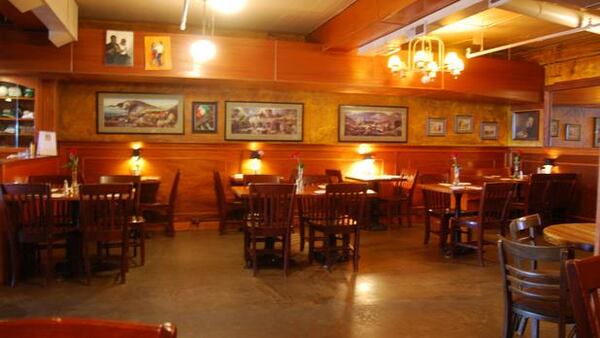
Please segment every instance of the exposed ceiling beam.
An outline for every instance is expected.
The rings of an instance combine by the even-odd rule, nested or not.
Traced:
[[[20,12],[25,13],[32,12],[48,29],[48,35],[49,39],[57,48],[77,40],[78,36],[78,6],[75,0],[9,0],[11,4],[15,6]]]
[[[47,29],[44,25],[32,12],[22,13],[13,5],[7,0],[0,0],[0,13],[10,21],[13,25],[15,27],[21,30],[30,31],[43,31]]]
[[[397,30],[410,23],[456,2],[457,0],[358,0],[347,8],[311,33],[306,39],[321,43],[325,51],[341,51],[345,52],[353,50],[382,36]]]

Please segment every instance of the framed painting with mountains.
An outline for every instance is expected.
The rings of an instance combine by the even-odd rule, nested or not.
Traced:
[[[103,134],[184,134],[183,106],[184,102],[182,95],[175,95],[136,93],[121,93],[99,92],[97,95],[97,132]]]
[[[384,106],[362,106],[340,105],[339,110],[339,141],[344,142],[407,142],[407,126],[408,108],[399,106],[398,107]]]

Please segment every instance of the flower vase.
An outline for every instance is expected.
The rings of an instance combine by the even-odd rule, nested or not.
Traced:
[[[302,193],[304,192],[303,173],[303,167],[298,167],[297,171],[296,182],[296,193]]]
[[[514,167],[513,176],[514,178],[518,178],[520,174],[520,168],[519,164],[515,164]]]
[[[78,195],[78,190],[79,186],[78,181],[78,172],[77,167],[73,167],[71,171],[71,188],[73,195]]]
[[[460,167],[455,165],[454,167],[453,165],[453,180],[452,184],[456,186],[460,184]]]

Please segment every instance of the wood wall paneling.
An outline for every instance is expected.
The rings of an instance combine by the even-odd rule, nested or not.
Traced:
[[[58,174],[59,170],[59,161],[58,157],[55,156],[51,157],[41,157],[29,159],[15,160],[6,160],[1,163],[2,167],[2,172],[1,183],[9,183],[18,182],[20,183],[27,182],[28,177],[31,175],[54,174]]]
[[[0,54],[0,73],[9,74],[23,74],[23,72],[46,73],[67,73],[71,72],[71,45],[67,45],[59,48],[57,48],[49,41],[47,32],[24,32],[11,29],[0,29],[0,46],[2,46],[2,51]]]

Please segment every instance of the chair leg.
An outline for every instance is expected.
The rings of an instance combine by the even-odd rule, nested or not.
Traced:
[[[429,243],[431,227],[430,221],[430,217],[426,213],[424,216],[424,244],[426,245]]]
[[[406,215],[407,219],[408,227],[412,227],[412,202],[410,199],[407,201],[406,208]]]
[[[143,266],[145,265],[145,224],[140,224],[138,225],[139,229],[140,243],[139,241],[140,247],[140,265]]]
[[[47,286],[50,282],[52,278],[52,263],[53,259],[52,250],[52,242],[50,241],[47,245],[47,254],[45,266],[45,278],[46,284]]]
[[[450,219],[446,216],[442,216],[441,221],[440,219],[439,245],[442,249],[443,248],[445,247],[448,241],[449,229],[449,223]]]
[[[300,216],[299,222],[300,227],[299,225],[300,244],[300,251],[302,252],[304,251],[305,241],[305,222],[303,218],[301,217]]]
[[[126,281],[126,274],[128,270],[129,266],[129,259],[128,255],[129,249],[129,243],[127,235],[128,232],[126,230],[126,234],[123,236],[121,246],[121,272],[120,270],[121,276],[120,281],[123,285]]]
[[[314,256],[314,244],[315,238],[314,240],[315,234],[314,229],[309,224],[309,245],[308,260],[309,264],[312,264]]]
[[[256,240],[256,236],[255,234],[251,234],[252,240],[252,249],[251,253],[253,261],[253,276],[256,276],[258,268],[257,267],[257,253],[256,244],[257,246]]]
[[[510,308],[506,307],[505,306],[503,333],[503,337],[506,338],[511,338],[513,337],[514,329],[514,325],[513,320],[514,322],[514,316]]]
[[[289,259],[291,240],[290,242],[291,236],[291,232],[290,234],[289,228],[287,232],[284,236],[283,243],[282,241],[283,251],[283,267],[284,277],[287,277],[288,271]]]
[[[359,262],[360,254],[359,256],[360,238],[360,231],[358,228],[355,232],[354,238],[353,259],[353,270],[355,273],[358,272],[359,266]]]
[[[82,245],[83,245],[83,251],[84,267],[86,278],[86,285],[90,285],[91,283],[91,265],[89,253],[88,243],[84,241]]]
[[[477,238],[478,244],[477,242],[478,250],[478,257],[480,266],[483,267],[484,265],[484,256],[483,237],[483,231],[480,224],[480,228],[478,232],[478,240]]]
[[[331,249],[330,247],[331,243],[331,239],[330,234],[327,234],[325,239],[323,243],[324,243],[325,259],[325,267],[326,265],[328,271],[331,272],[331,266],[332,262],[331,261]]]

